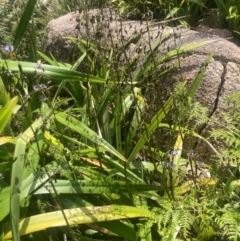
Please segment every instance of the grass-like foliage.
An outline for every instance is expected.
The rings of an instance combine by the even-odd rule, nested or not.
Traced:
[[[208,122],[207,110],[198,103],[194,103],[193,99],[212,56],[208,56],[196,76],[187,87],[184,79],[174,84],[172,93],[168,96],[164,96],[164,92],[155,94],[163,97],[155,113],[148,113],[152,104],[149,100],[148,91],[156,81],[163,81],[170,69],[163,65],[170,61],[174,64],[179,63],[180,55],[209,42],[194,43],[184,46],[178,46],[160,55],[156,54],[170,35],[160,35],[158,41],[148,46],[150,50],[146,55],[137,54],[135,59],[127,58],[126,47],[129,42],[138,37],[138,32],[117,49],[112,46],[102,49],[88,37],[80,41],[68,36],[81,53],[73,63],[61,63],[41,52],[36,40],[38,29],[34,19],[40,16],[35,13],[37,1],[29,0],[18,22],[13,41],[16,53],[5,52],[0,60],[1,73],[0,91],[0,240],[130,240],[214,240],[219,237],[239,240],[238,201],[239,197],[238,162],[239,137],[238,110],[230,117],[226,112],[222,117],[226,124],[211,134],[213,138],[220,139],[229,144],[224,152],[217,151],[209,139],[203,137],[197,133],[198,127]],[[189,139],[202,141],[211,149],[213,162],[201,163],[198,159],[198,154],[189,143]],[[239,106],[237,95],[228,100],[237,110]],[[24,50],[25,56],[21,54],[28,39],[32,48]],[[164,130],[165,136],[158,140],[157,130]],[[102,7],[105,1],[95,1],[92,6]],[[120,63],[119,56],[126,56],[126,64]],[[162,142],[169,143],[168,148],[161,146]],[[81,6],[87,9],[88,5],[83,1]],[[147,23],[152,19],[146,18]],[[149,32],[149,28],[143,31]]]

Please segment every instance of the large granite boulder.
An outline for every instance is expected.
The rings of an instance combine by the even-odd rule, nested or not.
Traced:
[[[153,113],[160,108],[160,96],[166,97],[169,88],[171,91],[172,82],[185,79],[190,82],[195,78],[199,71],[202,62],[212,53],[214,54],[195,97],[195,101],[199,101],[202,105],[207,107],[210,120],[198,130],[206,137],[208,137],[208,132],[214,125],[211,119],[219,116],[222,111],[230,111],[231,107],[225,101],[228,96],[235,92],[240,90],[240,49],[237,44],[237,41],[233,42],[218,36],[204,32],[200,32],[182,28],[174,28],[166,27],[161,23],[146,21],[130,21],[121,19],[119,15],[108,9],[95,10],[87,12],[77,13],[70,13],[57,19],[53,20],[48,24],[43,48],[44,52],[53,54],[56,59],[64,62],[68,62],[71,55],[76,49],[71,42],[64,37],[69,36],[81,39],[88,39],[103,49],[112,46],[117,49],[122,48],[133,35],[137,33],[141,33],[139,36],[133,39],[124,47],[126,50],[124,55],[120,64],[124,64],[127,57],[132,59],[141,52],[143,57],[149,51],[149,46],[153,46],[163,34],[171,33],[170,37],[159,47],[158,55],[160,56],[165,54],[172,49],[192,43],[209,40],[211,43],[190,51],[180,58],[181,71],[178,67],[169,75],[154,85],[154,88],[149,88],[147,95],[149,99],[150,113]],[[207,152],[207,147],[199,143],[199,152]],[[149,31],[145,30],[149,27]],[[138,65],[135,67],[142,67]],[[193,147],[189,146],[187,149]]]

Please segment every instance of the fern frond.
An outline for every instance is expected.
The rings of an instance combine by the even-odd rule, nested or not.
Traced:
[[[163,220],[161,233],[162,239],[164,241],[170,241],[174,240],[177,236],[181,228],[180,216],[181,214],[180,210],[173,210],[169,211],[166,211],[163,216]]]
[[[232,209],[230,210],[226,210],[225,208],[223,215],[220,217],[216,218],[217,223],[218,223],[221,230],[223,230],[223,234],[227,236],[229,239],[230,240],[235,240],[235,241],[239,240],[240,236],[240,223],[239,210]]]
[[[170,221],[172,216],[172,212],[174,211],[170,210],[168,211],[166,211],[163,216],[163,225],[165,228]]]
[[[189,211],[190,210],[182,210],[184,209],[180,210],[180,216],[179,214],[180,220],[179,220],[181,227],[181,231],[184,238],[187,238],[188,234],[189,236],[189,231],[191,228],[191,220],[190,215],[191,215]]]
[[[136,225],[140,228],[139,229],[137,233],[137,237],[141,237],[140,238],[145,240],[148,235],[149,235],[149,231],[150,229],[156,221],[154,218],[149,218],[151,219],[147,219],[145,223],[144,220],[140,220],[143,222]]]

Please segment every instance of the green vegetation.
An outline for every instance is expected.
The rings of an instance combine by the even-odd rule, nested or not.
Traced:
[[[214,14],[215,23],[216,27],[228,29],[232,31],[239,31],[240,3],[238,0],[191,0],[187,1],[183,0],[153,0],[149,1],[127,0],[111,0],[115,7],[120,10],[120,12],[126,15],[126,16],[142,18],[144,16],[150,11],[152,12],[154,19],[164,20],[173,17],[185,16],[184,20],[180,20],[181,23],[188,26],[195,26],[199,19],[209,15]]]
[[[0,25],[1,36],[0,40],[3,46],[11,41],[17,51],[2,48],[0,63],[0,144],[0,240],[117,240],[140,241],[177,240],[240,240],[239,200],[240,194],[238,174],[239,170],[239,92],[227,99],[235,108],[234,114],[222,113],[220,129],[214,129],[209,140],[197,134],[198,127],[208,121],[206,108],[192,101],[212,56],[206,58],[192,84],[187,87],[184,80],[174,85],[171,96],[164,98],[156,113],[148,113],[150,104],[145,94],[152,83],[163,80],[171,68],[157,68],[171,59],[177,63],[180,55],[210,42],[193,43],[185,46],[177,46],[160,57],[153,57],[169,35],[161,35],[142,60],[138,54],[135,60],[129,59],[125,65],[117,64],[121,55],[125,53],[124,46],[116,50],[113,45],[103,50],[87,39],[79,41],[71,37],[81,54],[75,62],[66,64],[49,57],[42,53],[40,47],[40,35],[46,25],[46,20],[75,9],[83,8],[104,7],[105,1],[92,1],[90,7],[83,1],[54,0],[43,6],[36,0],[21,1],[23,9],[8,9],[19,2],[0,1],[2,21]],[[149,22],[152,17],[146,12],[151,11],[154,19],[167,19],[188,15],[181,23],[195,24],[200,13],[205,14],[215,8],[219,11],[220,22],[226,24],[230,30],[238,31],[238,1],[153,1],[134,1],[112,0],[107,4],[124,15],[133,18],[143,18]],[[193,146],[183,147],[188,137],[195,141],[201,140],[213,153],[205,163],[200,162]],[[162,128],[168,133],[164,141],[168,143],[167,148],[161,145],[155,132]],[[223,150],[217,150],[212,143],[214,139],[221,140],[231,146]],[[87,66],[80,72],[81,63]],[[141,66],[135,67],[141,60]],[[159,9],[159,14],[152,9]],[[138,33],[130,38],[138,37]]]

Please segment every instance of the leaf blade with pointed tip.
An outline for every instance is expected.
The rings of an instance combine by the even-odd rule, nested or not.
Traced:
[[[112,154],[117,157],[121,160],[125,162],[127,162],[126,158],[123,156],[113,147],[106,141],[102,138],[96,133],[89,128],[83,123],[79,121],[74,118],[69,116],[64,113],[57,113],[55,116],[56,120],[64,125],[80,134],[93,142],[99,146],[103,147],[106,151],[108,151]]]
[[[24,10],[24,12],[17,27],[16,34],[15,32],[15,37],[13,42],[14,48],[17,48],[22,39],[24,34],[26,30],[33,13],[35,6],[37,2],[37,0],[29,0]]]
[[[104,221],[118,220],[123,219],[127,219],[141,217],[150,217],[151,212],[145,209],[137,207],[126,206],[122,205],[113,205],[109,206],[105,206],[95,207],[97,206],[77,208],[64,210],[67,219],[70,225],[82,224],[93,223]],[[19,223],[19,232],[21,236],[30,233],[46,229],[46,228],[55,227],[66,226],[66,222],[63,216],[62,211],[56,211],[33,216],[26,218],[22,219]],[[3,226],[5,235],[5,239],[11,239],[12,237],[11,227],[10,223],[5,223]]]
[[[9,121],[12,113],[17,103],[18,99],[18,97],[15,97],[12,99],[5,105],[4,106],[0,111],[0,133],[2,132]]]

